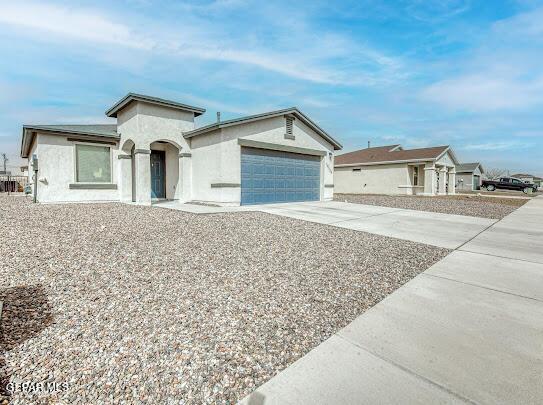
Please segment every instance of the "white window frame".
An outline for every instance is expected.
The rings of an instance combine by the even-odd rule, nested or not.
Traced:
[[[413,166],[413,177],[412,182],[413,180],[413,186],[419,186],[419,181],[420,173],[419,166]],[[415,171],[416,173],[416,177],[417,181],[415,183]]]
[[[75,184],[113,184],[113,159],[112,146],[109,144],[91,142],[73,141],[73,179]],[[110,178],[108,182],[82,182],[78,181],[77,170],[77,150],[76,152],[77,145],[81,145],[96,146],[105,147],[109,149],[110,165]]]

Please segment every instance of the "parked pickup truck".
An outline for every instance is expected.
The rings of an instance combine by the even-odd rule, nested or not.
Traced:
[[[493,191],[497,189],[513,190],[522,191],[525,193],[532,191],[537,191],[537,186],[532,183],[526,183],[519,179],[510,177],[500,177],[502,178],[491,180],[483,180],[481,186],[481,187],[486,188],[487,191]]]

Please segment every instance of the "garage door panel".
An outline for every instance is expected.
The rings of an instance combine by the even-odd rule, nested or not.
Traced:
[[[320,199],[320,157],[278,151],[274,151],[251,148],[242,148],[241,161],[241,201],[242,205],[297,201],[314,201]]]

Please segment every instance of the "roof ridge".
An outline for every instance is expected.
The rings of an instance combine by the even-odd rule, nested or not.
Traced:
[[[109,117],[116,117],[118,112],[131,102],[134,101],[140,101],[164,106],[193,112],[197,116],[203,114],[206,110],[200,107],[197,107],[171,100],[138,93],[129,92],[104,113]]]
[[[224,126],[234,125],[261,119],[276,117],[283,114],[292,113],[298,114],[298,118],[305,122],[305,123],[323,138],[333,145],[336,150],[342,149],[342,145],[325,131],[320,126],[314,122],[299,109],[296,107],[290,107],[281,109],[250,115],[212,123],[205,126],[188,131],[183,132],[183,137],[188,138],[206,133],[207,131],[218,129]]]

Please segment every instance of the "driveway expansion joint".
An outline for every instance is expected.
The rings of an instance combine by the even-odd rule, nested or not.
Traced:
[[[518,298],[531,300],[543,303],[543,300],[527,296],[505,291],[495,288],[493,288],[479,284],[457,280],[452,278],[434,274],[431,274],[425,271],[420,274],[422,276],[436,278],[458,283],[475,287],[496,292],[513,296]]]
[[[472,400],[457,393],[449,388],[418,373],[413,370],[398,363],[388,358],[374,352],[358,343],[353,341],[347,337],[342,335],[340,330],[334,335],[339,338],[379,359],[384,361],[393,366],[413,376],[418,379],[422,380],[451,395],[461,400],[466,403],[469,403],[474,405],[478,405],[478,403]]]

